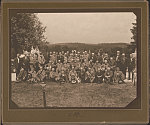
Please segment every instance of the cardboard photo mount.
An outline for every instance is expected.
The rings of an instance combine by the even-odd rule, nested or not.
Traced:
[[[136,124],[148,123],[149,119],[148,112],[149,108],[148,93],[148,59],[148,2],[140,0],[142,1],[130,1],[132,2],[124,1],[120,2],[120,1],[76,1],[64,1],[66,2],[58,1],[32,1],[28,2],[22,1],[21,2],[15,1],[3,1],[2,4],[2,64],[2,122],[5,123],[55,123],[88,123],[120,123],[124,124],[131,123],[138,123]],[[9,20],[12,15],[17,12],[28,13],[54,13],[58,12],[62,13],[71,12],[133,12],[137,16],[138,28],[137,53],[137,67],[138,65],[137,74],[137,98],[126,107],[124,108],[64,108],[54,108],[46,109],[42,108],[16,109],[10,108],[10,75],[10,47]]]

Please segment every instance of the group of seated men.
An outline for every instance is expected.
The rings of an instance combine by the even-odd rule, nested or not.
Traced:
[[[16,72],[17,77],[17,81],[29,81],[30,83],[37,82],[42,82],[45,80],[62,83],[107,83],[111,84],[116,83],[125,83],[124,81],[127,76],[127,72],[128,74],[128,79],[132,79],[133,81],[133,75],[136,69],[135,65],[136,61],[136,60],[131,53],[128,57],[127,57],[125,53],[121,53],[118,50],[115,56],[111,56],[110,57],[108,53],[105,53],[101,54],[100,52],[96,53],[86,52],[88,51],[81,52],[74,50],[70,51],[72,52],[67,51],[67,52],[62,51],[60,52],[50,52],[49,54],[49,58],[47,59],[46,60],[42,53],[33,53],[29,52],[28,54],[17,54],[17,57],[13,60],[12,67],[14,67],[12,72]]]

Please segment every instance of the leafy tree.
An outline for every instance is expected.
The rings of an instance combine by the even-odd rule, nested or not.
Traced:
[[[130,38],[134,40],[135,43],[137,40],[137,23],[131,23],[133,24],[133,28],[131,29],[130,30],[133,35],[133,36]]]
[[[132,40],[133,38],[133,42],[130,43],[130,45],[129,50],[131,47],[131,52],[130,53],[135,51],[137,40],[137,19],[135,23],[131,23],[133,24],[133,28],[131,29],[130,30],[133,35],[131,38]]]
[[[41,21],[40,23],[38,16],[37,18],[37,14],[33,13],[17,13],[11,17],[10,22],[11,27],[10,31],[11,37],[11,47],[14,51],[15,49],[15,54],[18,53],[22,53],[22,49],[30,51],[32,45],[33,46],[40,46],[46,43],[46,39],[44,35],[44,34],[46,27],[43,27]]]

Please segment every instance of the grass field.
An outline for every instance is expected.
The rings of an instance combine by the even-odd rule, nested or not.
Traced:
[[[80,84],[72,84],[68,83],[62,84],[61,85],[58,83],[46,82],[45,91],[46,89],[46,105],[49,107],[124,107],[128,104],[134,99],[136,98],[136,86],[134,86],[132,82],[128,82],[125,84],[118,84],[112,85],[103,83],[103,84],[90,83]],[[12,83],[12,97],[12,101],[16,103],[19,107],[43,107],[43,93],[41,85],[36,83],[37,84],[31,84],[24,82],[17,83],[13,82]]]

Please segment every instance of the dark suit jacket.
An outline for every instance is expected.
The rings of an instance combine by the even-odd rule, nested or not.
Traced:
[[[135,67],[135,61],[134,57],[131,61],[131,58],[128,58],[127,65],[129,71],[132,71]]]
[[[18,60],[17,56],[14,60],[14,65],[17,71],[21,66],[21,62],[20,61],[21,61],[19,57],[19,63],[18,64]]]

